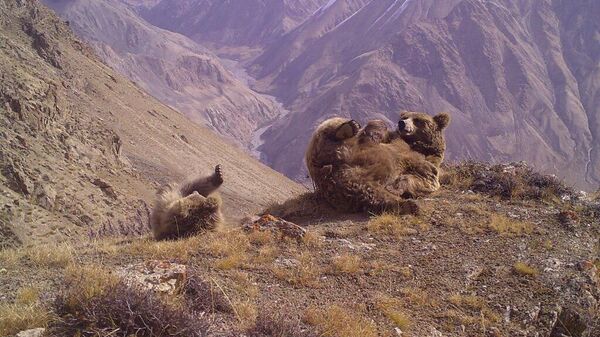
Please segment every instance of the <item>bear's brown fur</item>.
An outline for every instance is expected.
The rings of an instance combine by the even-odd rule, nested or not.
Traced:
[[[402,114],[397,132],[389,132],[385,122],[377,120],[371,121],[361,130],[355,121],[335,117],[324,122],[316,129],[305,156],[309,173],[315,184],[316,191],[334,207],[346,211],[379,211],[388,210],[403,213],[413,213],[419,211],[415,202],[405,198],[426,195],[439,188],[438,173],[445,149],[443,130],[449,123],[449,115],[444,113],[433,117],[423,113],[408,112]]]
[[[222,201],[219,195],[214,193],[224,181],[221,168],[218,164],[213,174],[207,177],[201,177],[187,182],[179,186],[170,185],[159,191],[150,219],[150,223],[155,239],[159,240],[168,239],[174,239],[193,235],[203,230],[213,230],[222,223],[223,219],[221,211]]]

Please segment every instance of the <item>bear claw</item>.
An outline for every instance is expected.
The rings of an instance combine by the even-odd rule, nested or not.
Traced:
[[[360,125],[357,121],[353,120],[349,120],[339,126],[336,133],[336,137],[340,140],[344,140],[353,137],[358,133],[360,129]]]
[[[215,183],[219,185],[223,183],[224,179],[221,165],[216,165],[213,178]]]

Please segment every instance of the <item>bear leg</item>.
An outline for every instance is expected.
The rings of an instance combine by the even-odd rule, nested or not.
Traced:
[[[215,169],[213,174],[207,177],[201,177],[194,180],[186,183],[182,186],[180,191],[183,196],[190,196],[193,192],[197,192],[201,195],[206,197],[220,187],[224,181],[222,169],[221,165],[217,165]]]
[[[360,129],[360,124],[354,120],[350,120],[346,122],[345,122],[339,126],[336,130],[335,134],[335,138],[338,140],[343,140],[351,138],[358,134],[358,133]]]

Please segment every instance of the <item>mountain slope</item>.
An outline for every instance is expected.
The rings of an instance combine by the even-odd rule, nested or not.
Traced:
[[[275,95],[292,112],[264,133],[263,153],[273,167],[293,177],[302,177],[301,162],[303,149],[313,128],[322,120],[333,115],[349,116],[361,120],[377,117],[393,122],[401,109],[431,112],[450,111],[454,119],[448,133],[448,158],[477,158],[491,161],[526,160],[542,170],[556,174],[579,187],[593,189],[600,183],[599,129],[598,80],[600,74],[597,18],[600,14],[598,1],[485,1],[387,0],[379,1],[337,0],[270,45],[251,65],[251,73],[258,78],[257,89]]]
[[[184,36],[157,28],[140,18],[134,11],[124,4],[115,0],[44,0],[47,4],[58,12],[64,19],[68,20],[76,33],[94,46],[98,55],[111,67],[137,83],[143,88],[163,102],[177,109],[195,121],[205,123],[221,134],[231,138],[243,146],[248,147],[252,132],[281,113],[278,107],[271,101],[252,91],[223,66],[218,58],[207,50]]]
[[[227,46],[237,47],[242,46],[254,48],[259,47],[271,41],[292,29],[317,10],[321,5],[326,4],[330,0],[255,0],[233,1],[207,0],[188,0],[176,1],[162,0],[156,5],[141,11],[143,17],[153,24],[163,28],[181,33],[201,43],[207,43],[216,48]]]
[[[222,189],[227,216],[238,217],[276,201],[280,201],[301,190],[298,185],[263,165],[221,139],[208,129],[192,123],[182,115],[162,104],[100,62],[91,49],[77,40],[62,21],[36,1],[9,0],[0,2],[0,133],[5,141],[0,142],[0,202],[3,206],[0,221],[3,241],[30,242],[41,240],[58,240],[83,234],[93,228],[135,224],[145,228],[148,208],[159,184],[180,180],[189,175],[210,172],[215,164],[223,164],[226,180]]]

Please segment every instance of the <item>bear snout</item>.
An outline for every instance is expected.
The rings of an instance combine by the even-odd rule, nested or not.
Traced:
[[[416,129],[412,119],[408,118],[406,119],[401,119],[398,123],[398,131],[407,134],[412,134],[415,130]]]

